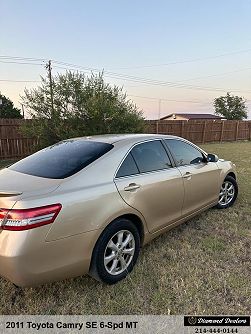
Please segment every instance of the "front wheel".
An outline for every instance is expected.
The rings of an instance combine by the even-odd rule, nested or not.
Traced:
[[[116,283],[126,277],[130,271],[132,271],[138,257],[140,248],[140,238],[138,230],[132,222],[126,219],[122,218],[111,223],[103,232],[97,242],[93,252],[90,274],[91,276],[100,281],[110,284]]]
[[[227,208],[233,205],[237,197],[238,193],[238,185],[236,181],[233,177],[229,176],[227,176],[224,181],[221,187],[220,191],[218,205],[217,203],[216,208],[221,209]]]

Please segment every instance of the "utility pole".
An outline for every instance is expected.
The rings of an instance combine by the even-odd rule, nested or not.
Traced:
[[[156,132],[158,135],[159,131],[159,125],[161,113],[161,99],[159,99],[158,102],[158,117],[156,129]]]
[[[51,60],[49,60],[45,67],[48,71],[48,76],[50,85],[50,89],[51,103],[51,116],[55,115],[54,114],[54,107],[53,90],[53,86],[52,73]]]
[[[158,116],[158,120],[160,120],[161,112],[161,99],[159,99],[159,110],[158,108],[159,111]]]

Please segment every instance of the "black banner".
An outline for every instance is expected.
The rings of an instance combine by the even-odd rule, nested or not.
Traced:
[[[233,326],[237,327],[238,326],[250,326],[250,317],[248,316],[184,316],[184,326]]]

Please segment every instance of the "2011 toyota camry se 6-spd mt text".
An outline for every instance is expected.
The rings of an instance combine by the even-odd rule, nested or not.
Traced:
[[[216,155],[207,153],[192,143],[179,137],[160,135],[130,134],[126,135],[108,135],[78,138],[65,140],[42,150],[0,171],[0,274],[19,286],[31,286],[89,273],[93,277],[109,284],[115,283],[126,277],[133,268],[139,255],[140,247],[162,233],[208,208],[215,206],[220,209],[227,208],[235,202],[238,191],[235,166],[232,162],[219,159]]]

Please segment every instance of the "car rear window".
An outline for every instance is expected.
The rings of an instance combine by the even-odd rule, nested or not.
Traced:
[[[83,140],[66,140],[68,141],[63,141],[39,151],[10,166],[9,169],[22,173],[47,178],[58,179],[62,179],[73,175],[112,149],[113,145],[106,143]]]

